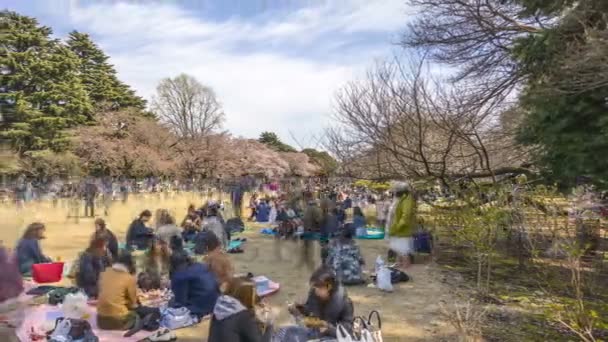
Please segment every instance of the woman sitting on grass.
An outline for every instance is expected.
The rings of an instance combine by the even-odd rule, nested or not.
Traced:
[[[190,204],[187,209],[187,213],[181,224],[182,228],[185,228],[187,221],[190,220],[194,225],[199,226],[201,222],[201,218],[194,205]]]
[[[89,298],[97,298],[98,294],[98,282],[101,272],[111,265],[111,258],[108,254],[106,236],[101,233],[96,233],[91,241],[89,246],[85,252],[81,254],[78,264],[78,270],[76,274],[76,284],[78,288],[82,289]]]
[[[232,279],[234,274],[234,268],[229,257],[222,249],[219,239],[213,234],[209,234],[206,241],[207,247],[207,254],[205,258],[205,261],[211,271],[215,276],[219,284],[229,283]]]
[[[150,247],[146,253],[143,265],[143,272],[138,275],[138,285],[143,290],[159,289],[168,284],[169,273],[170,269],[170,261],[171,251],[168,244],[158,237],[155,237],[152,242]]]
[[[46,263],[51,262],[51,259],[44,255],[40,247],[39,241],[45,238],[45,225],[38,222],[36,222],[29,225],[17,245],[16,250],[18,264],[21,274],[28,276],[31,276],[32,269],[32,265],[42,263]]]
[[[219,294],[219,286],[215,277],[209,269],[207,265],[193,262],[185,252],[174,252],[171,257],[171,286],[174,296],[173,302],[171,304],[172,307],[185,307],[194,315],[200,318],[209,314],[212,312]]]
[[[225,229],[223,224],[218,216],[218,208],[214,207],[209,208],[207,217],[203,221],[202,231],[212,232],[218,238],[222,248],[228,248],[229,240]]]
[[[158,227],[156,233],[157,236],[167,244],[169,244],[173,236],[181,236],[182,231],[176,224],[174,217],[170,214],[168,210],[162,209],[159,214],[160,215],[157,219],[157,223]]]
[[[112,266],[101,273],[99,281],[99,291],[97,307],[97,324],[100,329],[111,330],[128,330],[125,337],[131,336],[147,326],[154,326],[153,321],[160,319],[160,314],[159,309],[141,306],[137,298],[137,291],[134,262],[132,256],[128,251],[124,251],[119,256]]]
[[[356,285],[365,283],[363,276],[362,268],[364,264],[364,260],[361,254],[359,247],[353,239],[353,225],[347,224],[341,231],[339,236],[330,243],[328,250],[329,252],[325,264],[334,271],[341,283],[345,285]]]
[[[290,313],[294,315],[300,315],[317,318],[320,321],[314,322],[315,330],[319,329],[316,338],[336,338],[336,329],[337,325],[341,325],[349,331],[352,331],[352,324],[354,317],[353,303],[346,293],[346,289],[339,283],[334,272],[330,269],[325,267],[321,267],[312,274],[310,281],[311,288],[306,303],[302,304],[297,304],[289,308]]]
[[[255,286],[245,286],[239,279],[232,279],[228,282],[223,283],[221,287],[223,295],[219,297],[215,305],[209,329],[208,342],[222,342],[226,341],[235,342],[263,342],[270,341],[272,331],[272,327],[266,325],[265,329],[261,329],[261,325],[255,315]]]
[[[132,222],[128,229],[126,238],[127,248],[135,247],[136,249],[143,250],[149,248],[150,243],[154,235],[152,229],[148,228],[146,225],[150,220],[152,216],[151,212],[148,210],[144,210],[139,216],[139,217]]]
[[[109,253],[113,260],[118,257],[118,242],[116,237],[111,230],[108,229],[106,222],[101,218],[95,219],[95,232],[92,238],[93,240],[97,235],[105,237],[106,241],[106,246]]]
[[[196,237],[200,230],[199,226],[195,225],[193,221],[189,219],[184,222],[183,229],[181,234],[184,241],[186,242],[190,242],[194,241]]]

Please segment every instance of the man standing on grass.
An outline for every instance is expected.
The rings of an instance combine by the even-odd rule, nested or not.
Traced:
[[[91,178],[88,178],[85,183],[83,191],[84,192],[85,208],[85,217],[94,217],[95,215],[94,210],[95,212],[95,200],[97,196],[98,192],[98,187]]]

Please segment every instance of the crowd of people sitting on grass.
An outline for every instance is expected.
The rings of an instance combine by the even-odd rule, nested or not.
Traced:
[[[302,334],[312,338],[336,337],[336,324],[349,328],[353,318],[353,305],[343,285],[360,285],[366,282],[363,272],[364,260],[354,238],[367,224],[362,210],[358,207],[353,208],[348,196],[339,200],[326,195],[321,199],[305,194],[300,198],[293,199],[283,195],[276,198],[259,199],[255,195],[251,207],[252,217],[262,222],[275,221],[277,239],[298,238],[304,240],[303,255],[309,254],[307,234],[317,234],[322,247],[322,265],[316,268],[310,279],[311,288],[306,302],[289,306],[289,311],[296,317],[318,317],[313,329],[301,329],[296,326],[274,330],[269,322],[258,324],[254,308],[263,305],[253,287],[246,285],[253,275],[237,276],[228,252],[243,252],[231,248],[231,235],[236,231],[233,226],[244,226],[239,218],[224,221],[220,202],[210,201],[200,208],[190,206],[180,226],[168,210],[161,209],[154,213],[145,209],[128,227],[125,239],[126,243],[122,245],[103,219],[96,219],[89,244],[69,271],[76,286],[90,298],[96,300],[98,328],[102,329],[126,331],[125,336],[130,336],[143,329],[156,331],[161,314],[158,308],[141,305],[138,299],[138,291],[169,289],[173,295],[169,307],[186,308],[196,321],[207,315],[212,315],[208,341],[269,341],[271,335],[287,337]],[[51,262],[41,249],[39,241],[45,238],[45,224],[32,222],[27,228],[14,251],[20,275],[31,276],[32,265]],[[415,201],[412,196],[395,198],[394,205],[386,206],[386,213],[377,215],[382,225],[387,216],[394,216],[390,234],[412,229]],[[397,235],[390,245],[401,257],[411,252],[409,238]],[[346,222],[346,211],[352,208],[352,222]],[[399,196],[408,195],[405,188],[395,192]],[[172,332],[160,331],[166,335]]]

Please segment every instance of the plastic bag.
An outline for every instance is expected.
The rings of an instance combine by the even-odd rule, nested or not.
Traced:
[[[375,262],[375,271],[376,275],[379,271],[385,264],[381,256],[379,255],[378,255]]]
[[[87,303],[88,299],[86,295],[81,292],[72,294],[72,293],[66,295],[61,306],[61,310],[65,318],[78,319],[85,319],[89,318],[89,308]]]
[[[391,292],[393,291],[393,287],[391,281],[391,273],[390,269],[385,266],[381,266],[377,274],[377,284],[376,284],[379,289],[383,291]]]

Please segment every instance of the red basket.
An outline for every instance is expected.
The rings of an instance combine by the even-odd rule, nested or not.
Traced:
[[[46,283],[53,283],[61,281],[63,272],[64,264],[63,262],[55,262],[51,263],[46,263],[36,264],[32,265],[32,272],[33,280],[37,283],[43,284]]]

